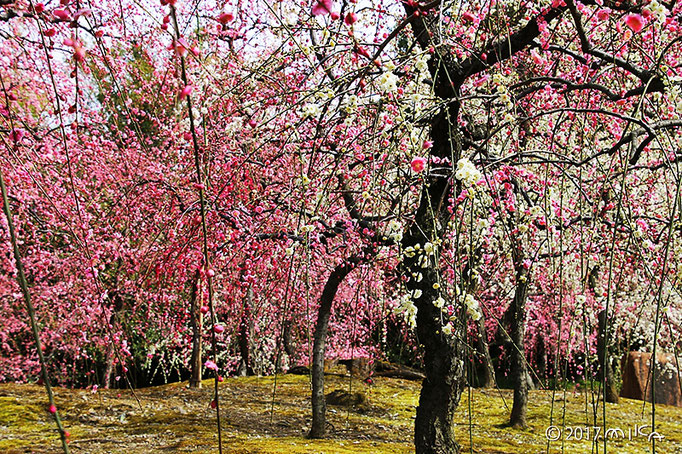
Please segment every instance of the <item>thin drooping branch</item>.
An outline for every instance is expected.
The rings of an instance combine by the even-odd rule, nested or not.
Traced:
[[[188,112],[190,131],[192,138],[194,161],[196,176],[196,186],[199,195],[202,233],[202,247],[204,266],[208,291],[208,298],[210,312],[212,353],[216,366],[217,358],[216,319],[212,278],[211,259],[209,251],[206,215],[206,201],[204,193],[205,184],[200,157],[201,152],[196,131],[191,99],[191,95],[186,93],[186,103]],[[222,440],[219,395],[219,372],[217,366],[214,371],[214,396],[211,406],[215,406],[219,453],[222,454]],[[181,38],[175,7],[170,4],[170,11],[175,31],[176,46]],[[180,52],[181,74],[181,79],[184,86],[183,90],[189,86],[184,55]]]
[[[9,234],[17,271],[17,280],[22,292],[23,297],[29,317],[32,332],[41,368],[41,374],[48,398],[49,406],[49,411],[53,414],[61,442],[64,453],[69,454],[69,449],[67,443],[67,436],[62,424],[55,402],[45,359],[43,354],[39,330],[37,324],[34,307],[32,303],[30,293],[27,282],[16,237],[15,230],[2,168],[0,168],[0,189],[2,196],[3,209],[8,226]]]

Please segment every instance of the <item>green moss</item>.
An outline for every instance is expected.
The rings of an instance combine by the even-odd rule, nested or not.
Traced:
[[[284,376],[275,377],[246,377],[227,380],[220,385],[223,447],[226,453],[282,454],[315,453],[412,453],[412,433],[420,383],[403,380],[378,378],[372,386],[340,376],[327,376],[326,390],[342,389],[363,393],[367,398],[367,408],[328,406],[328,420],[331,425],[329,439],[311,440],[304,438],[310,423],[310,393],[309,376]],[[82,390],[56,389],[57,402],[74,446],[88,453],[136,453],[169,452],[214,453],[217,443],[215,411],[210,408],[214,383],[206,381],[203,389],[187,389],[185,382],[138,390],[139,404],[129,391],[101,390],[96,394]],[[474,451],[481,453],[508,453],[547,452],[545,430],[550,424],[552,391],[531,392],[527,429],[517,430],[506,427],[512,402],[511,392],[507,390],[472,390],[470,425],[468,393],[466,389],[456,415],[455,432],[464,452],[468,452],[473,441]],[[44,390],[37,385],[0,385],[0,452],[8,452],[12,449],[39,453],[58,452],[58,441],[51,418],[44,408]],[[592,426],[594,419],[591,397],[585,414],[585,394],[557,391],[554,396],[553,423],[567,433],[568,428]],[[607,404],[607,427],[626,430],[636,424],[649,424],[651,405],[623,398],[618,405]],[[658,431],[667,438],[657,445],[658,452],[676,452],[682,445],[682,409],[658,405],[657,410]],[[645,437],[636,437],[631,440],[609,440],[610,453],[646,453],[650,449]],[[592,446],[588,440],[564,440],[563,451],[568,454],[590,452]],[[562,452],[562,444],[557,441],[550,445],[549,453]],[[601,405],[596,414],[597,426],[602,422]]]
[[[55,426],[49,424],[46,410],[35,403],[25,403],[22,399],[8,396],[0,396],[0,448],[6,449],[13,448],[28,448],[42,441],[58,441],[58,437]]]
[[[547,452],[548,444],[546,432],[548,427],[556,425],[564,439],[549,443],[549,453],[560,452],[568,454],[580,454],[592,451],[595,433],[593,426],[600,426],[598,435],[603,435],[602,402],[594,402],[588,395],[588,409],[585,413],[585,394],[557,392],[554,396],[554,405],[552,410],[552,391],[536,391],[531,393],[528,410],[528,428],[520,430],[507,427],[510,411],[505,406],[505,402],[511,408],[513,398],[511,392],[506,390],[500,391],[485,390],[472,392],[472,425],[469,424],[468,393],[464,393],[457,416],[456,434],[465,452],[469,450],[471,437],[475,449],[485,453],[501,452],[508,453]],[[606,404],[606,429],[622,429],[625,436],[608,439],[609,452],[628,453],[640,453],[651,452],[651,446],[646,437],[635,435],[637,425],[650,424],[650,404],[623,398],[619,404]],[[657,452],[676,452],[682,445],[682,409],[658,404],[656,410],[657,431],[667,438],[657,444]],[[603,436],[598,438],[599,451],[603,453]]]

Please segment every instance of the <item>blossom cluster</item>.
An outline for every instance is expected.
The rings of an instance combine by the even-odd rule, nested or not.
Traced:
[[[461,181],[467,187],[472,187],[482,179],[482,174],[468,158],[461,158],[457,163],[457,168],[455,174],[455,178]]]

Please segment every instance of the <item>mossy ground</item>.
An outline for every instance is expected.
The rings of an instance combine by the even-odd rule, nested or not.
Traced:
[[[286,375],[277,377],[276,390],[274,377],[230,378],[221,384],[221,409],[223,420],[223,452],[232,454],[385,453],[412,453],[412,430],[420,383],[396,379],[377,378],[372,386],[348,378],[328,376],[326,390],[351,388],[367,395],[370,406],[357,409],[329,406],[329,439],[308,441],[305,437],[309,422],[309,379],[305,376]],[[127,390],[101,390],[94,394],[84,390],[56,389],[56,400],[66,426],[71,433],[71,448],[73,453],[215,453],[217,444],[215,413],[210,407],[212,382],[206,381],[203,389],[186,389],[186,382],[136,390],[140,403]],[[527,430],[506,428],[512,397],[508,390],[472,390],[469,406],[469,392],[465,390],[457,414],[456,434],[465,452],[469,452],[473,440],[473,453],[603,453],[603,440],[595,448],[583,431],[579,439],[575,427],[595,426],[593,400],[588,396],[587,414],[585,393],[540,391],[531,392]],[[46,410],[43,387],[33,385],[2,384],[0,388],[0,453],[51,453],[60,451],[51,416]],[[652,453],[651,445],[644,436],[634,436],[628,441],[628,429],[650,422],[651,406],[640,401],[621,399],[620,404],[607,404],[607,428],[622,428],[626,439],[608,441],[608,453]],[[682,453],[682,408],[657,405],[656,412],[658,432],[666,438],[657,443],[657,453]],[[549,424],[554,399],[553,425],[563,427],[565,437],[572,431],[574,439],[553,442],[548,446],[545,431]],[[597,425],[602,423],[602,410],[599,402]]]

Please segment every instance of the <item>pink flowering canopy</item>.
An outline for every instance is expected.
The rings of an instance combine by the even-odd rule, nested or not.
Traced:
[[[208,352],[200,365],[219,374],[238,374],[247,350],[255,373],[271,373],[311,361],[317,312],[329,278],[342,263],[353,263],[335,290],[326,356],[383,358],[421,365],[422,351],[414,335],[424,303],[438,307],[438,336],[459,336],[473,347],[483,333],[496,348],[495,364],[505,373],[511,348],[503,339],[517,289],[525,288],[523,353],[540,381],[551,377],[563,363],[575,379],[595,377],[601,311],[607,315],[612,349],[680,350],[682,315],[681,153],[682,133],[682,5],[651,0],[638,4],[591,1],[429,2],[246,1],[196,4],[181,1],[81,3],[63,0],[59,3],[16,2],[0,6],[0,137],[4,151],[0,157],[50,373],[60,385],[101,386],[106,373],[146,384],[187,377],[195,338]],[[5,217],[0,224],[0,359],[0,381],[34,381],[40,368],[21,298]],[[439,181],[449,188],[439,200],[424,201]],[[431,226],[416,225],[425,211],[433,213]],[[199,311],[204,319],[197,335],[195,321]],[[436,135],[449,130],[447,144]]]

